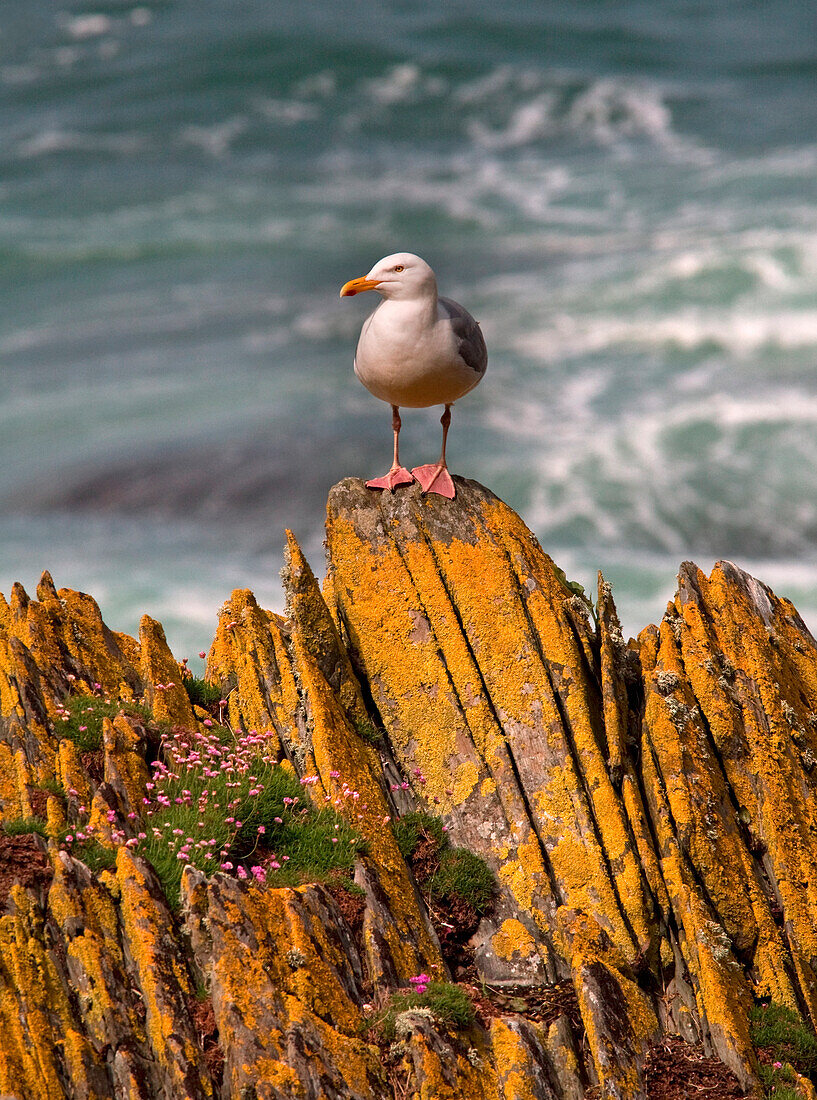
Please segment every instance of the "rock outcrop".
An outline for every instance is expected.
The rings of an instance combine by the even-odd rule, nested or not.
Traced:
[[[718,563],[709,578],[686,562],[665,618],[628,643],[622,637],[610,588],[601,577],[595,606],[576,593],[514,512],[476,483],[459,481],[456,502],[420,496],[416,487],[389,496],[347,479],[330,493],[327,522],[328,572],[322,589],[291,535],[284,574],[286,616],[260,609],[249,591],[236,591],[222,609],[205,676],[219,703],[196,700],[186,668],[172,657],[160,625],[145,617],[138,640],[109,630],[90,596],[56,588],[46,573],[33,600],[17,585],[0,610],[0,1096],[36,1100],[54,1097],[418,1100],[648,1100],[651,1051],[672,1036],[731,1071],[736,1095],[764,1096],[749,1020],[753,1004],[773,1002],[798,1014],[808,1029],[817,1019],[817,646],[791,604],[731,563]],[[225,859],[206,873],[188,865],[172,898],[149,854],[152,769],[168,758],[172,738],[207,737],[215,725],[229,738],[249,730],[270,761],[302,780],[305,804],[331,808],[360,841],[352,885],[330,876],[280,886]],[[490,904],[447,909],[431,887],[427,848],[410,858],[395,825],[438,818],[447,843],[490,868],[494,886]],[[476,1012],[458,1024],[404,998],[424,979],[436,989],[467,992]],[[98,746],[67,730],[86,699],[104,711]],[[814,1096],[813,1085],[790,1071],[798,1096]]]

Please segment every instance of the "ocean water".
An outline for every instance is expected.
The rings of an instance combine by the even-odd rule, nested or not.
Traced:
[[[338,287],[393,250],[415,250],[434,266],[442,292],[461,300],[480,321],[490,350],[483,384],[455,408],[448,455],[454,471],[482,481],[520,511],[567,574],[592,588],[598,568],[612,581],[625,629],[632,633],[661,616],[680,561],[730,558],[793,599],[814,630],[817,620],[817,37],[812,6],[787,0],[579,0],[459,0],[449,4],[267,0],[3,1],[0,46],[0,591],[17,579],[32,589],[41,570],[96,595],[111,626],[133,632],[143,610],[161,619],[179,656],[208,647],[218,608],[234,586],[251,587],[266,606],[281,607],[279,572],[284,528],[293,528],[320,574],[325,493],[341,476],[382,474],[390,460],[390,410],[364,391],[351,373],[355,340],[374,295],[340,301]],[[412,466],[437,457],[439,409],[405,414],[402,457]]]

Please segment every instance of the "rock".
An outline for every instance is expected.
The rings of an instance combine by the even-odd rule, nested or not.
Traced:
[[[250,592],[238,589],[222,609],[206,672],[223,702],[193,706],[160,624],[144,617],[138,640],[109,630],[90,596],[60,589],[44,574],[34,600],[18,584],[0,605],[0,821],[46,835],[4,836],[0,860],[0,1095],[17,1097],[380,1099],[391,1095],[438,1100],[646,1100],[649,1072],[685,1043],[693,1070],[761,1096],[749,1020],[752,1002],[762,996],[817,1020],[817,646],[791,604],[729,562],[719,563],[708,578],[687,562],[664,620],[625,643],[609,585],[600,577],[595,616],[516,514],[483,487],[460,479],[456,502],[423,497],[416,487],[380,495],[349,479],[330,493],[327,521],[328,573],[322,589],[294,538],[288,535],[284,617],[260,608]],[[319,808],[330,804],[366,842],[355,864],[356,895],[334,881],[275,888],[222,873],[183,872],[180,913],[172,913],[151,865],[134,852],[159,735],[136,704],[194,741],[220,720],[258,737]],[[475,1022],[452,1031],[431,1008],[401,1012],[395,1044],[385,1043],[376,1025],[381,1007],[420,973],[450,979],[436,929],[445,918],[422,873],[402,857],[391,822],[414,809],[441,819],[452,845],[480,857],[495,876],[496,893],[457,950],[477,1009]],[[64,735],[63,707],[77,695],[116,703],[101,723],[101,748],[88,752]],[[96,871],[64,850],[64,832],[89,819],[117,869]]]

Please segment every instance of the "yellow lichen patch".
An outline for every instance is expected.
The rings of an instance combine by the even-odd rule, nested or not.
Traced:
[[[293,648],[308,709],[312,731],[312,749],[315,765],[333,806],[367,841],[373,870],[388,903],[389,921],[377,927],[380,951],[385,940],[396,974],[405,980],[427,967],[440,966],[442,962],[438,948],[430,933],[390,825],[391,811],[378,781],[379,761],[376,751],[356,734],[339,702],[311,657],[301,645],[299,635],[294,635]]]
[[[626,971],[626,961],[605,932],[590,915],[563,908],[558,913],[571,947],[571,966],[587,1041],[604,1095],[626,1097],[644,1095],[640,1064],[650,1045],[659,1038],[660,1030],[650,1000]]]
[[[79,1009],[89,1038],[101,1049],[117,1034],[130,1034],[136,1039],[143,1039],[141,1025],[132,1003],[122,996],[122,989],[129,986],[124,959],[119,941],[119,929],[115,905],[107,890],[93,882],[87,872],[63,852],[53,858],[55,874],[49,893],[49,910],[63,932]]]
[[[159,901],[148,885],[144,865],[123,846],[117,850],[117,878],[120,890],[119,911],[124,933],[128,941],[133,966],[146,1010],[145,1027],[154,1056],[179,1094],[193,1098],[212,1097],[213,1090],[187,1012],[185,1000],[192,995],[190,979],[180,951],[175,942],[172,922],[163,902]]]
[[[282,1096],[286,1096],[288,1100],[307,1100],[307,1085],[302,1082],[293,1068],[284,1061],[264,1056],[259,1056],[253,1052],[252,1062],[236,1064],[231,1061],[225,1069],[231,1083],[231,1091],[226,1095],[235,1096],[239,1095],[242,1088],[251,1088],[259,1100],[278,1100]]]
[[[168,646],[162,625],[145,614],[140,621],[141,674],[146,686],[146,701],[156,721],[196,729],[196,721],[189,698],[182,681],[181,671]]]
[[[363,1019],[358,1006],[354,977],[340,937],[319,888],[264,890],[241,887],[237,882],[217,876],[206,886],[196,875],[186,874],[184,887],[188,894],[194,949],[206,935],[207,957],[198,956],[199,964],[206,968],[221,1044],[231,1053],[226,1067],[225,1090],[228,1095],[239,1095],[244,1087],[257,1080],[257,1056],[290,1063],[294,1096],[302,1075],[311,1076],[317,1064],[339,1094],[375,1100],[384,1086],[377,1049],[356,1037]]]
[[[56,838],[60,835],[66,824],[66,817],[62,799],[53,794],[49,794],[46,805],[46,825],[48,836]]]
[[[300,746],[301,736],[298,724],[299,698],[284,637],[285,623],[280,617],[260,608],[250,590],[236,589],[220,612],[217,631],[207,659],[207,679],[220,685],[222,693],[227,700],[230,724],[234,728],[274,731],[279,739],[276,751],[280,753],[282,741]]]
[[[472,761],[464,761],[456,767],[452,780],[453,800],[456,806],[464,802],[474,790],[480,778],[480,772],[476,764]],[[489,796],[495,792],[497,784],[491,779],[486,777],[480,788],[480,794]]]
[[[91,799],[91,789],[89,780],[82,762],[80,751],[74,742],[67,739],[59,741],[58,752],[58,777],[66,792],[76,791],[79,804],[88,804]]]
[[[489,797],[496,794],[496,783],[494,779],[486,776],[482,781],[480,788],[480,794],[484,797]]]
[[[525,1021],[510,1021],[495,1017],[490,1023],[490,1042],[491,1058],[497,1081],[497,1095],[504,1100],[537,1100],[541,1097],[538,1082],[542,1074],[542,1036]]]
[[[14,755],[9,745],[4,742],[0,742],[0,819],[5,820],[12,820],[23,816],[21,801],[21,791],[18,781]]]
[[[537,951],[537,945],[527,928],[515,918],[509,918],[504,920],[498,931],[492,936],[491,943],[495,955],[502,959],[509,960],[528,957]]]
[[[101,1065],[88,1042],[76,1027],[67,992],[46,946],[42,915],[21,887],[13,886],[11,894],[12,912],[0,918],[0,1019],[3,1025],[3,1041],[0,1045],[0,1087],[23,1100],[61,1100],[65,1096],[62,1081],[66,1075],[78,1094],[101,1100],[103,1094],[94,1087],[94,1081],[106,1080]]]
[[[149,780],[149,771],[143,754],[139,749],[139,738],[127,718],[121,714],[112,720],[106,718],[103,722],[104,773],[105,781],[113,786],[123,798],[123,810],[140,812],[146,792],[146,784]]]
[[[416,1019],[416,1025],[402,1044],[403,1053],[400,1077],[406,1079],[406,1094],[413,1100],[501,1100],[509,1100],[509,1094],[500,1093],[495,1069],[491,1062],[490,1051],[477,1039],[479,1046],[470,1046],[470,1036],[459,1035],[455,1046],[448,1038],[432,1032],[428,1021],[421,1017]],[[408,1015],[406,1023],[410,1024],[412,1018]],[[527,1100],[527,1094],[523,1094],[523,1100]]]

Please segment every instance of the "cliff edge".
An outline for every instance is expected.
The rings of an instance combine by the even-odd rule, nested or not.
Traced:
[[[801,1054],[772,1060],[758,1030],[758,1013],[777,1013],[810,1041],[817,1014],[817,646],[792,605],[731,563],[718,563],[709,578],[687,562],[662,622],[625,643],[609,586],[601,579],[594,604],[569,584],[518,516],[483,486],[460,479],[454,503],[411,489],[380,495],[349,478],[329,493],[326,576],[320,587],[293,536],[288,536],[284,617],[261,609],[249,591],[237,590],[221,610],[203,681],[172,657],[160,625],[145,616],[137,639],[109,630],[90,596],[56,587],[46,573],[33,600],[16,584],[0,611],[0,1095],[18,1098],[66,1097],[416,1100],[656,1100],[660,1096],[765,1096],[779,1078],[796,1096],[817,1097]]]

